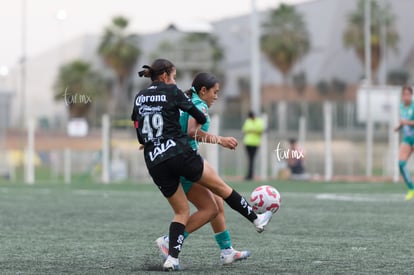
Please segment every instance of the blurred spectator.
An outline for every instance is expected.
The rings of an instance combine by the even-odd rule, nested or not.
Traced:
[[[290,140],[289,138],[289,143],[290,147],[288,151],[289,152],[288,165],[291,174],[290,178],[296,180],[304,180],[309,178],[308,174],[305,173],[304,160],[304,151],[297,144],[297,140],[293,138],[291,138]]]
[[[245,121],[243,125],[242,130],[244,134],[244,142],[246,149],[248,157],[248,172],[245,178],[247,180],[252,180],[254,175],[253,176],[254,170],[254,161],[256,154],[258,148],[259,148],[261,141],[261,137],[264,130],[264,124],[261,118],[256,118],[254,113],[250,110],[248,117]]]

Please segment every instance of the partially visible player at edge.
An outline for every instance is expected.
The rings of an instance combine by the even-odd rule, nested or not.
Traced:
[[[233,248],[230,233],[226,227],[223,198],[211,193],[207,188],[181,177],[180,181],[188,199],[191,202],[196,206],[197,211],[191,215],[184,232],[184,238],[205,224],[210,221],[211,226],[215,234],[215,239],[221,251],[220,256],[220,261],[224,264],[230,264],[236,261],[243,260],[250,256],[250,251],[238,251]],[[193,81],[191,89],[186,92],[197,108],[205,114],[207,122],[203,124],[198,131],[199,125],[197,121],[186,112],[182,112],[180,116],[180,122],[182,130],[189,135],[189,141],[193,150],[197,151],[199,147],[198,142],[199,140],[211,143],[216,143],[220,140],[220,145],[226,148],[230,148],[235,139],[232,137],[217,137],[217,140],[205,138],[210,125],[209,109],[217,99],[220,88],[218,80],[213,74],[203,72],[196,75]],[[169,241],[167,235],[157,238],[156,242],[164,258],[168,256]]]
[[[414,148],[414,103],[412,99],[413,95],[413,91],[410,86],[406,86],[402,88],[402,102],[400,106],[400,124],[394,129],[397,131],[401,130],[402,134],[402,141],[399,150],[399,166],[400,172],[409,190],[404,200],[410,200],[414,198],[414,185],[411,176],[408,171],[406,165],[409,158]]]
[[[191,148],[186,135],[181,129],[179,122],[179,110],[190,113],[202,126],[206,121],[206,117],[176,85],[176,68],[170,61],[163,59],[156,59],[151,66],[145,65],[138,75],[151,78],[152,82],[150,86],[140,91],[135,97],[133,111],[131,117],[136,127],[138,141],[144,145],[144,156],[147,168],[154,182],[168,201],[175,213],[169,229],[169,255],[163,265],[163,270],[180,270],[178,257],[184,241],[184,230],[190,215],[190,210],[187,199],[182,186],[179,182],[179,178],[183,176],[189,180],[199,183],[224,199],[229,206],[237,211],[255,225],[257,231],[262,232],[273,216],[270,211],[257,215],[252,210],[246,199],[226,184],[208,164]],[[209,135],[210,139],[217,139],[217,136]],[[232,148],[236,148],[237,144],[232,144]]]

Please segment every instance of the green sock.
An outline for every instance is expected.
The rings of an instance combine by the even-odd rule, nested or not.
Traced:
[[[411,179],[411,176],[408,171],[406,166],[407,162],[403,160],[400,160],[399,162],[399,166],[400,172],[409,190],[414,190],[414,185]]]
[[[228,230],[225,230],[225,231],[215,234],[215,239],[218,245],[221,250],[231,248],[232,246],[230,234]]]

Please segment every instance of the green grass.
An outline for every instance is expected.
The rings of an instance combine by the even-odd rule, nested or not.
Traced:
[[[376,183],[319,183],[271,182],[282,194],[282,206],[264,233],[258,235],[249,222],[227,207],[227,223],[236,249],[250,249],[252,256],[247,260],[225,268],[219,265],[219,252],[210,227],[206,226],[191,235],[186,241],[181,257],[186,274],[414,274],[412,240],[414,224],[412,216],[414,202],[403,201],[405,189],[402,184]],[[166,201],[153,184],[138,184],[128,183],[108,185],[78,182],[70,185],[59,183],[43,183],[30,186],[18,183],[0,183],[0,274],[165,274],[160,272],[162,261],[154,244],[154,240],[167,232],[172,213]],[[259,183],[232,183],[236,189],[246,195]]]

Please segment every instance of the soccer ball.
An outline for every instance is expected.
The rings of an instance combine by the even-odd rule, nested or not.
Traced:
[[[277,212],[280,206],[281,201],[281,197],[277,189],[272,186],[268,185],[263,185],[258,187],[251,193],[250,200],[250,204],[252,205],[254,212],[259,214],[263,213],[270,210],[273,214]]]

